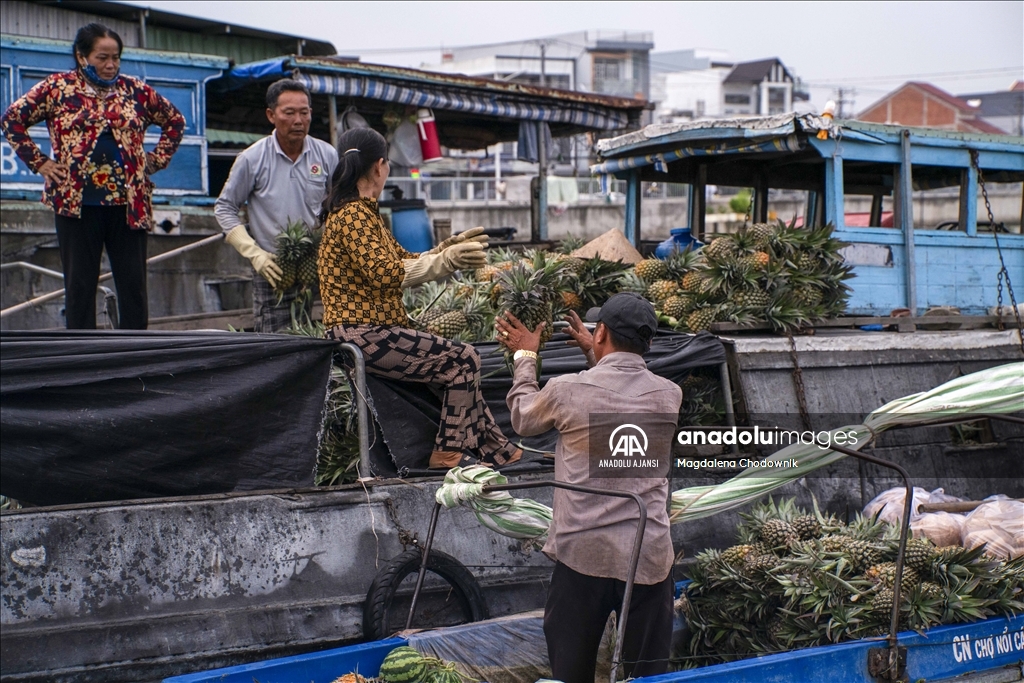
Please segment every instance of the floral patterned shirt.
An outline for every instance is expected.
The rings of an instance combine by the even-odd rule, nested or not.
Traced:
[[[74,71],[51,75],[36,85],[9,107],[0,124],[13,149],[30,169],[37,172],[48,159],[28,135],[28,127],[46,120],[56,161],[70,169],[67,179],[55,186],[47,181],[41,201],[63,216],[80,217],[85,186],[94,184],[98,169],[94,168],[93,153],[101,134],[109,128],[121,151],[121,166],[124,175],[123,198],[108,203],[128,205],[128,225],[134,229],[149,229],[152,221],[152,184],[149,175],[166,167],[181,141],[185,125],[184,117],[170,102],[151,87],[132,77],[122,75],[106,97],[100,97],[81,75]],[[153,123],[162,128],[160,141],[153,152],[147,153],[143,146],[145,131]]]

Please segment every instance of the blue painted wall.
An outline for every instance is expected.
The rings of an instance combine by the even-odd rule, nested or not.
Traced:
[[[915,258],[918,308],[923,310],[930,306],[956,306],[967,315],[981,315],[997,303],[997,275],[1000,264],[994,236],[984,233],[977,236],[937,231],[917,230],[915,234]],[[872,244],[887,247],[891,253],[891,266],[854,265],[855,278],[848,282],[852,292],[847,311],[852,314],[869,315],[888,315],[892,309],[906,306],[905,279],[905,251],[902,231],[886,228],[846,228],[836,232],[837,238],[852,244]],[[1006,266],[1014,283],[1024,283],[1024,236],[1002,234],[999,238]],[[1009,298],[1004,289],[1004,305],[1009,305]],[[1018,297],[1024,284],[1017,286]]]

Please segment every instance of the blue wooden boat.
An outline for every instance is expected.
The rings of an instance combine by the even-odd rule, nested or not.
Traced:
[[[964,315],[983,315],[998,302],[996,273],[1004,266],[1014,281],[1024,279],[1024,235],[993,226],[979,197],[979,173],[989,185],[1024,181],[1024,137],[968,133],[831,119],[814,116],[784,115],[656,125],[597,143],[602,161],[591,169],[596,175],[627,180],[625,236],[640,246],[642,182],[690,184],[689,225],[693,238],[705,240],[705,190],[708,185],[753,188],[752,222],[767,222],[769,189],[807,192],[803,225],[833,225],[836,237],[851,245],[844,254],[855,273],[847,314],[887,317],[893,309],[908,308],[914,316],[932,306],[957,306]],[[959,187],[959,220],[933,226],[914,221],[913,191]],[[871,211],[865,228],[848,225],[843,201],[850,196],[871,196]],[[883,220],[883,199],[892,197],[893,220]]]
[[[910,681],[936,681],[983,672],[990,674],[1006,669],[1005,676],[983,680],[1019,681],[1021,663],[1024,659],[1024,614],[1011,618],[992,618],[981,622],[936,627],[923,634],[904,632],[899,635],[900,646],[906,648],[906,673]],[[741,680],[750,683],[876,683],[869,670],[871,651],[884,651],[886,644],[884,637],[791,651],[635,680],[647,683],[730,683]],[[357,671],[364,676],[376,676],[388,651],[411,642],[406,638],[397,637],[379,641],[164,679],[166,683],[329,683],[345,673]],[[473,630],[487,629],[488,621],[436,631],[439,638],[448,630],[454,638],[472,638]],[[521,630],[538,629],[540,617],[535,614],[522,616]],[[965,683],[972,678],[957,678]]]

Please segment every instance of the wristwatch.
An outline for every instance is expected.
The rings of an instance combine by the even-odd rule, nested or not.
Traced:
[[[522,349],[517,351],[513,355],[513,360],[516,361],[523,357],[535,359],[534,360],[538,359],[538,354],[533,351]]]

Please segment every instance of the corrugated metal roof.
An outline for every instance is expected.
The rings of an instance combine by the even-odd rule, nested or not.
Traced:
[[[597,105],[614,109],[639,111],[647,108],[647,102],[640,99],[616,97],[604,95],[539,87],[506,81],[500,81],[463,75],[423,71],[409,68],[372,64],[342,59],[320,58],[294,55],[288,58],[290,67],[315,73],[342,73],[371,76],[420,83],[426,83],[552,99],[567,102],[575,102]]]
[[[72,3],[60,0],[31,0],[31,2],[4,2],[4,14],[8,13],[9,5],[36,5],[40,15],[44,14],[52,25],[55,16],[85,13],[104,18],[103,23],[110,24],[112,19],[118,22],[115,28],[127,45],[138,45],[138,19],[140,12],[146,12],[147,34],[147,45],[155,40],[158,44],[153,46],[162,49],[178,49],[178,41],[188,44],[188,38],[184,36],[170,38],[153,29],[163,28],[191,34],[201,38],[225,38],[238,44],[240,53],[237,57],[229,50],[215,52],[242,61],[248,61],[295,52],[299,41],[303,42],[303,53],[313,55],[334,55],[337,51],[332,43],[308,37],[270,31],[159,10],[126,3],[101,0],[76,0]],[[275,49],[262,52],[252,45],[247,48],[245,39],[256,40],[275,45]],[[41,37],[64,38],[64,36],[47,33],[31,33]],[[193,46],[182,51],[206,51],[208,48]],[[96,19],[90,18],[75,25],[74,31],[83,24]],[[202,5],[196,2],[197,11],[201,11]],[[66,23],[64,19],[57,19],[61,24]],[[74,39],[72,35],[65,39]]]
[[[831,120],[821,116],[788,114],[784,115],[708,120],[674,124],[653,124],[640,130],[597,142],[597,149],[603,160],[646,153],[678,142],[724,140],[743,138],[767,138],[785,136],[795,132],[813,132],[824,129],[829,130],[832,137],[890,142],[897,140],[902,130],[911,129],[915,143],[927,146],[929,140],[968,143],[993,149],[1024,151],[1024,137],[1018,136],[941,130],[847,120]]]

